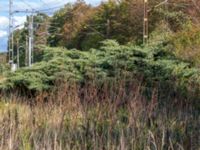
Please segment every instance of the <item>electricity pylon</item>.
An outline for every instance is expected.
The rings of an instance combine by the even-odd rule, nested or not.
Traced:
[[[33,46],[34,48],[33,41],[33,16],[32,14],[29,18],[29,42],[28,57],[28,66],[30,67],[32,65],[33,59]]]
[[[13,22],[14,24],[13,19],[13,0],[9,0],[9,30],[8,45],[8,64],[9,62],[12,66],[13,62],[13,56],[14,58],[13,54],[14,55],[13,51],[14,45],[13,30]]]

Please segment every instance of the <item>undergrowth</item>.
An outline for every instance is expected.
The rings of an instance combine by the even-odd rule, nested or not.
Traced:
[[[199,106],[199,95],[200,71],[189,63],[178,59],[163,48],[163,43],[155,46],[141,47],[137,47],[129,45],[120,45],[111,39],[103,42],[99,49],[90,49],[89,51],[69,50],[61,48],[54,48],[44,47],[44,51],[41,59],[30,68],[22,68],[14,72],[7,72],[3,74],[4,80],[1,80],[0,85],[1,104],[0,105],[0,149],[17,149],[49,149],[47,150],[78,149],[83,150],[104,149],[108,150],[113,149],[132,149],[136,150],[145,149],[154,150],[158,149],[162,150],[169,149],[175,150],[192,149],[199,149],[200,129]]]
[[[177,105],[175,101],[178,97],[174,97],[170,102],[163,105],[158,100],[158,92],[155,86],[149,99],[143,96],[143,83],[135,81],[127,83],[122,79],[111,82],[104,82],[100,87],[92,82],[88,82],[81,86],[76,83],[64,84],[59,82],[59,87],[52,93],[41,93],[37,98],[37,103],[24,102],[22,97],[13,96],[11,103],[5,102],[1,102],[0,109],[0,149],[4,150],[7,149],[24,149],[29,150],[34,149],[63,150],[61,149],[72,150],[84,150],[103,149],[107,150],[114,149],[128,150],[129,149],[137,150],[144,149],[154,150],[158,149],[162,150],[169,149],[179,150],[188,149],[199,149],[199,131],[199,116],[197,111],[193,105]],[[46,101],[43,101],[45,97]]]
[[[22,90],[38,92],[51,89],[55,87],[56,80],[83,82],[89,80],[96,80],[100,81],[107,80],[128,74],[131,75],[142,76],[147,84],[161,83],[164,84],[170,82],[174,83],[174,89],[181,89],[182,93],[190,93],[189,97],[199,97],[200,74],[200,70],[194,67],[190,63],[179,60],[173,55],[165,50],[162,44],[150,47],[140,47],[120,45],[115,41],[110,40],[102,42],[102,46],[98,49],[91,49],[88,51],[80,51],[75,49],[69,50],[61,48],[52,48],[44,47],[44,53],[42,59],[29,68],[22,68],[15,72],[11,72],[6,75],[7,80],[0,84],[1,91],[12,90],[24,91]]]

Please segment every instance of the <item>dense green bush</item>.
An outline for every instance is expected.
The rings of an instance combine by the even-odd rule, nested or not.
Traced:
[[[0,85],[1,89],[27,89],[37,91],[52,89],[57,81],[67,82],[73,80],[73,81],[82,82],[90,80],[102,81],[108,79],[125,76],[142,76],[148,87],[155,83],[165,84],[168,83],[174,88],[181,88],[182,93],[186,92],[186,90],[190,90],[190,94],[198,94],[200,81],[200,71],[197,69],[192,67],[191,64],[181,61],[177,59],[167,51],[163,50],[163,45],[159,45],[151,47],[146,47],[142,48],[140,47],[120,45],[115,40],[108,40],[101,43],[101,47],[98,49],[91,49],[88,51],[80,51],[75,49],[69,50],[61,48],[50,48],[46,47],[42,59],[42,61],[35,64],[29,68],[22,68],[15,72],[10,72],[5,82]]]
[[[9,66],[4,64],[0,64],[0,75],[2,75],[7,74],[5,73],[9,70]]]

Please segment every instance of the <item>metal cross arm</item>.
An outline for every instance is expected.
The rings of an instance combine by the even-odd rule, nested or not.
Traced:
[[[169,2],[167,1],[169,0],[166,0],[162,2],[152,7],[152,8],[147,11],[150,12],[156,8],[157,8]]]

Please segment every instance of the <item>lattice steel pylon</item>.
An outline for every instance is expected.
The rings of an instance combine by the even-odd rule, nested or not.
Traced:
[[[14,25],[13,18],[13,0],[9,0],[9,33],[8,37],[9,35],[8,40],[8,63],[13,64],[14,55],[13,51],[14,47],[14,43],[13,30],[13,23]]]
[[[31,16],[29,18],[29,43],[28,58],[28,66],[30,67],[32,65],[33,61],[33,50],[34,46],[33,43],[34,45],[33,40],[33,33],[34,35],[33,30],[33,19],[34,17],[32,13]]]

